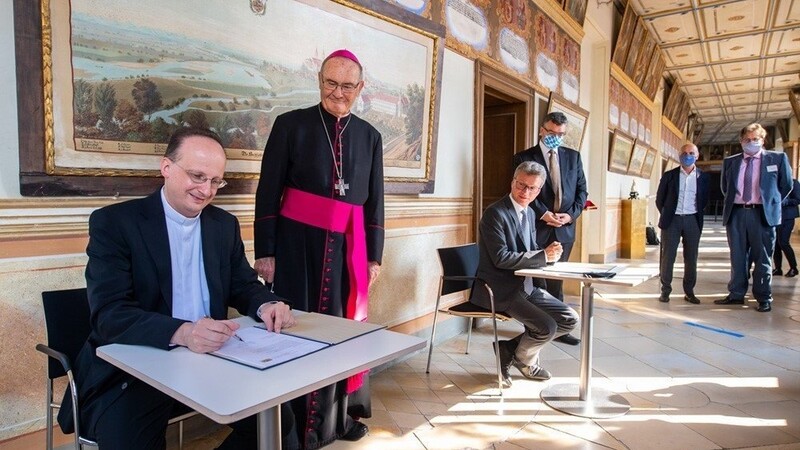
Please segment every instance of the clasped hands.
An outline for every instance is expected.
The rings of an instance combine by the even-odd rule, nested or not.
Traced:
[[[187,322],[181,325],[173,336],[171,343],[184,346],[197,353],[206,353],[218,350],[228,339],[232,338],[240,327],[239,323],[232,320],[216,320],[205,316],[196,322]],[[288,305],[281,302],[263,304],[260,317],[264,322],[267,330],[279,333],[281,329],[293,326],[296,322]]]
[[[572,222],[572,219],[570,215],[566,213],[555,213],[548,211],[542,216],[541,220],[545,222],[549,226],[556,227],[560,227],[568,224]]]

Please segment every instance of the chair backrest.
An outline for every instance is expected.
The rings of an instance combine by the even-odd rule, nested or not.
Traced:
[[[454,247],[440,248],[438,250],[443,276],[475,276],[477,272],[479,257],[478,245],[474,243]],[[473,284],[473,280],[443,280],[440,295],[446,295],[452,293],[471,289]]]
[[[42,292],[42,298],[45,316],[48,346],[54,350],[64,353],[73,362],[90,334],[90,312],[86,288]],[[66,375],[66,373],[59,361],[53,358],[48,358],[48,378],[53,379]]]

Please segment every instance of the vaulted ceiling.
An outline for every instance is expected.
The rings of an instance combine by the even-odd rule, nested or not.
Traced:
[[[703,130],[698,139],[701,144],[736,142],[741,128],[754,121],[769,126],[792,115],[788,91],[800,83],[800,0],[629,0],[635,11],[641,17],[662,50],[667,64],[667,77],[688,94],[692,110],[703,124]]]

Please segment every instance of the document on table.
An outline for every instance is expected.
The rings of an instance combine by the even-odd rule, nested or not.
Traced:
[[[541,268],[543,271],[560,273],[577,274],[592,278],[609,278],[613,277],[624,269],[625,265],[583,264],[579,263],[560,262]]]
[[[232,337],[218,350],[210,354],[262,370],[271,367],[290,361],[320,350],[329,346],[328,344],[280,333],[268,332],[262,328],[254,327],[240,328],[236,333],[242,340]]]
[[[280,330],[285,334],[313,340],[333,345],[338,344],[362,335],[385,328],[385,326],[317,313],[312,312],[295,315],[296,323],[291,327]],[[254,326],[264,329],[263,322]]]

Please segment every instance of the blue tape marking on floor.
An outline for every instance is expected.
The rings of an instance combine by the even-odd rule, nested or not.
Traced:
[[[685,322],[687,325],[704,329],[732,336],[740,338],[745,337],[745,335],[738,333],[719,328],[713,327],[692,322]]]

